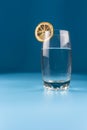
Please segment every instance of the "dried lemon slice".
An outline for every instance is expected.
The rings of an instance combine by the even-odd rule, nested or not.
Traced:
[[[38,25],[35,30],[35,36],[38,41],[43,42],[45,40],[46,40],[50,39],[53,35],[53,28],[52,24],[51,24],[48,22],[42,22],[39,24]]]

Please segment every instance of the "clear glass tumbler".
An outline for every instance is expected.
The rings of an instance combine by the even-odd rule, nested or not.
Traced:
[[[42,50],[42,74],[44,87],[48,89],[55,90],[65,90],[69,88],[71,77],[71,60],[72,62],[71,57],[72,59],[71,54],[71,45],[70,40],[69,31],[63,30],[54,30],[54,34],[52,38],[51,39],[47,39],[48,35],[49,37],[50,32],[48,31],[45,32],[45,34],[46,40],[44,40]]]

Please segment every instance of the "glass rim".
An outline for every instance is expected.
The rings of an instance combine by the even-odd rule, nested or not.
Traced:
[[[43,48],[42,46],[41,50],[45,50],[52,49],[63,49],[68,50],[72,50],[72,48],[68,47],[51,47]]]
[[[66,33],[66,31],[69,35],[69,31],[66,29],[58,29],[54,28],[53,33],[53,35],[59,35],[61,31],[61,35]]]
[[[65,29],[60,29],[54,28],[53,31],[53,36],[55,36],[62,35],[60,36],[65,35],[63,36],[67,35],[70,35],[69,31]],[[49,30],[44,33],[51,32]]]
[[[70,31],[66,29],[62,29],[54,28],[54,30],[63,31],[68,31],[68,32]]]

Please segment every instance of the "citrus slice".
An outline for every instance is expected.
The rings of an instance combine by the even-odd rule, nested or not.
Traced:
[[[38,41],[42,42],[49,39],[53,36],[53,28],[52,24],[51,24],[48,22],[42,22],[39,24],[38,25],[35,30],[35,36]]]

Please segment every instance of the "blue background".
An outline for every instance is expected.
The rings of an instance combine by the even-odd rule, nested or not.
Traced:
[[[33,1],[25,0],[2,0],[4,1],[0,1],[0,71],[1,73],[6,72],[40,72],[40,62],[41,44],[35,39],[34,34],[34,30],[37,24],[42,21],[47,21],[51,22],[54,26],[56,28],[63,29],[67,29],[69,30],[71,35],[72,48],[73,58],[72,56],[73,62],[73,72],[80,73],[86,73],[87,71],[87,8],[87,4],[86,0],[75,1],[75,0],[72,1],[68,0],[42,0],[44,1],[38,0],[31,0]]]

